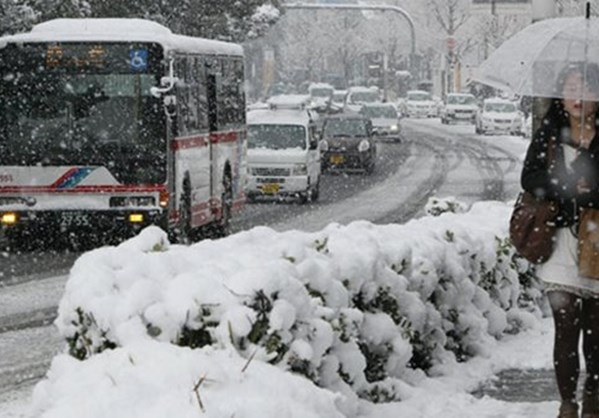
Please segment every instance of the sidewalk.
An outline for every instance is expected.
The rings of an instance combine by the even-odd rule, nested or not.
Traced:
[[[545,369],[510,369],[499,373],[494,381],[474,394],[476,397],[488,396],[498,400],[509,402],[536,402],[559,401],[559,395],[555,381],[554,371]]]

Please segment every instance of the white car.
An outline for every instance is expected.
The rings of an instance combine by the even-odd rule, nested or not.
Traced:
[[[474,124],[476,120],[476,114],[478,110],[478,107],[476,99],[473,94],[457,93],[449,93],[446,97],[445,103],[441,110],[441,123],[445,124],[449,124],[453,122],[466,122],[472,124]]]
[[[371,120],[373,129],[376,136],[395,140],[399,142],[401,129],[399,116],[395,106],[390,103],[380,103],[378,104],[369,104],[363,106],[359,113]]]
[[[311,108],[321,111],[329,107],[331,103],[334,90],[333,86],[327,83],[310,83],[308,90],[311,100]]]
[[[349,88],[345,103],[344,110],[351,112],[359,112],[363,105],[368,104],[377,103],[381,102],[378,92],[369,87],[358,86],[354,86]]]
[[[517,135],[522,135],[523,131],[523,113],[518,109],[517,104],[507,99],[496,98],[484,99],[482,107],[477,114],[476,118],[475,129],[477,134],[498,133]]]
[[[248,180],[245,193],[250,201],[258,197],[297,198],[303,203],[318,200],[319,194],[320,176],[321,172],[320,155],[315,122],[307,108],[308,100],[301,101],[301,96],[293,97],[286,103],[279,97],[271,102],[271,108],[250,111],[247,115],[248,131]]]
[[[430,93],[422,90],[412,90],[407,92],[407,95],[405,99],[405,117],[419,118],[436,117],[437,115],[437,106]]]
[[[332,104],[337,107],[342,108],[344,106],[347,94],[347,90],[334,90],[332,98]]]

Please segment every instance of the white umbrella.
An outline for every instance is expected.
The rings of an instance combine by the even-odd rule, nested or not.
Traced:
[[[503,90],[523,96],[546,97],[563,97],[562,92],[556,90],[558,75],[568,64],[581,63],[585,69],[588,63],[599,64],[599,18],[587,16],[588,17],[556,18],[544,20],[530,25],[506,41],[485,60],[471,78],[475,81]]]

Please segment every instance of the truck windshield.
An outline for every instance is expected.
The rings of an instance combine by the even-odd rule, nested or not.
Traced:
[[[393,119],[397,119],[397,113],[395,109],[391,106],[363,106],[359,113],[369,118],[380,118]]]
[[[469,105],[474,104],[476,99],[472,96],[466,96],[448,95],[447,100],[447,104]]]
[[[248,126],[248,145],[249,149],[262,148],[277,150],[298,148],[296,149],[307,149],[306,131],[305,127],[300,125],[256,124]]]
[[[485,111],[490,112],[511,113],[516,112],[516,107],[514,104],[508,103],[489,103],[485,105]]]
[[[122,44],[68,44],[64,45],[36,44],[22,46],[10,45],[0,51],[0,165],[25,166],[61,166],[68,165],[105,166],[121,184],[164,183],[166,176],[166,151],[165,122],[160,101],[150,94],[150,87],[157,85],[161,66],[155,62],[160,49],[153,45]]]
[[[362,137],[368,135],[366,124],[364,120],[360,119],[330,119],[325,122],[323,133],[325,137]]]

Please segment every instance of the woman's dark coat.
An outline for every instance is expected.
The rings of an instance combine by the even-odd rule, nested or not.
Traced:
[[[579,149],[578,154],[573,163],[570,170],[566,169],[563,147],[571,146],[570,132],[565,122],[566,118],[562,117],[545,118],[543,124],[535,133],[527,151],[521,176],[521,184],[524,190],[528,191],[540,198],[556,201],[559,207],[559,211],[556,223],[560,227],[576,225],[581,207],[594,207],[599,209],[599,128],[588,149]],[[591,189],[591,193],[577,194],[577,183],[581,178],[585,179]],[[553,163],[548,165],[548,155],[552,155]],[[547,149],[551,142],[552,150]]]

